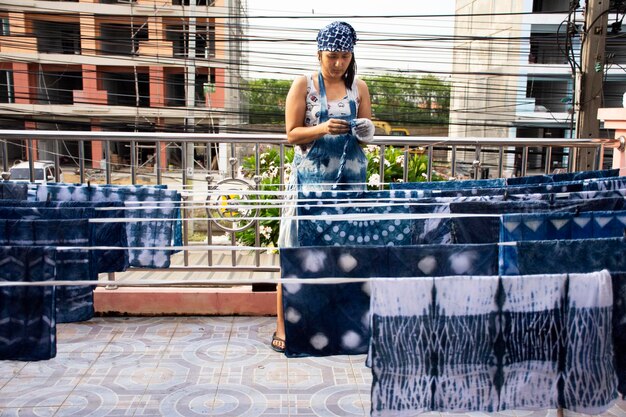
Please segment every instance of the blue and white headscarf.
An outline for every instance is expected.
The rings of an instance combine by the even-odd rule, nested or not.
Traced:
[[[335,21],[320,30],[317,36],[318,51],[348,52],[352,52],[357,41],[356,33],[353,27],[349,24],[345,22]]]

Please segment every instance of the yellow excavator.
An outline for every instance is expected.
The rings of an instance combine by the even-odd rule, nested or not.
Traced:
[[[376,120],[371,120],[376,128],[376,134],[379,135],[383,134],[389,136],[409,136],[410,132],[405,128],[396,127],[392,127],[389,122]]]

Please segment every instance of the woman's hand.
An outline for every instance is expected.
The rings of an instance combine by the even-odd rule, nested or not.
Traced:
[[[350,132],[350,123],[347,121],[339,119],[330,119],[326,122],[322,124],[325,125],[327,134],[336,135],[344,134]]]
[[[370,119],[364,118],[354,119],[354,126],[352,129],[352,134],[356,136],[359,141],[364,143],[368,143],[372,142],[375,132],[375,127]]]

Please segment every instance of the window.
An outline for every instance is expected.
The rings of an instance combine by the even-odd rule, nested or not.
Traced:
[[[15,103],[14,96],[13,75],[12,71],[0,71],[0,103]]]
[[[53,72],[43,71],[38,73],[37,103],[42,104],[74,104],[73,91],[82,89],[82,74],[78,72]]]
[[[195,57],[200,58],[206,58],[215,57],[215,27],[213,23],[208,25],[200,25],[196,26],[196,46]],[[188,27],[180,25],[169,25],[166,29],[166,39],[172,42],[173,46],[173,55],[176,57],[188,57],[189,39]]]
[[[111,55],[136,55],[141,41],[145,41],[149,39],[148,34],[148,25],[137,24],[134,28],[130,25],[105,23],[101,25],[100,48],[100,53]]]
[[[71,23],[53,22],[36,20],[34,23],[34,34],[37,39],[37,46],[38,52],[43,53],[76,54],[80,54],[81,48],[80,31],[80,27],[79,23]]]
[[[0,36],[6,36],[10,35],[9,21],[8,17],[0,17]]]

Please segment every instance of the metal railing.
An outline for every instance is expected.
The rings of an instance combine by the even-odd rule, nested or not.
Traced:
[[[61,178],[61,146],[65,142],[74,142],[72,159],[77,171],[76,183],[120,183],[137,184],[139,176],[154,184],[165,184],[182,192],[183,241],[186,248],[190,246],[190,231],[194,230],[194,224],[189,221],[193,216],[194,198],[206,200],[222,181],[241,182],[257,190],[263,174],[259,161],[268,149],[277,149],[279,178],[284,178],[286,163],[286,150],[289,146],[283,134],[229,134],[45,131],[3,130],[0,135],[2,169],[6,172],[10,169],[10,147],[22,147],[21,152],[27,156],[35,154],[35,141],[46,144],[46,151],[54,156],[56,182]],[[550,173],[556,168],[563,171],[574,171],[577,165],[578,153],[581,148],[596,148],[593,170],[605,167],[605,149],[624,147],[624,140],[600,139],[473,138],[378,136],[368,147],[378,155],[378,188],[384,188],[386,180],[409,181],[415,173],[409,170],[410,160],[416,156],[424,157],[426,166],[422,174],[424,180],[441,179],[522,176],[532,173]],[[230,265],[216,264],[211,249],[207,253],[206,265],[190,265],[187,248],[183,253],[183,264],[170,267],[167,271],[232,271],[277,272],[280,267],[261,264],[259,252],[255,253],[253,265],[240,265],[233,250]],[[151,157],[154,167],[150,172],[141,173],[139,151],[148,147],[156,150]],[[101,142],[104,157],[101,169],[99,161],[94,161],[86,156],[86,143]],[[127,142],[128,162],[113,163],[112,144]],[[254,168],[249,177],[242,180],[238,178],[237,169],[243,158],[254,157]],[[180,154],[180,162],[176,168],[166,167],[162,158],[162,150],[172,150]],[[386,178],[386,166],[401,163],[401,177]],[[210,245],[216,224],[215,219],[207,217],[206,240]],[[396,161],[385,161],[386,152],[390,147],[403,156]],[[204,158],[188,158],[190,146],[203,151]],[[260,236],[259,220],[250,224],[255,230],[255,246],[259,246]],[[28,158],[31,182],[35,177],[34,158]],[[237,245],[237,230],[232,230],[228,244]],[[211,167],[216,158],[227,162],[216,170]],[[206,194],[194,193],[194,190],[205,190]],[[220,152],[228,155],[214,155],[216,149]],[[100,177],[93,176],[94,171],[100,172]],[[86,168],[90,162],[93,168]]]

